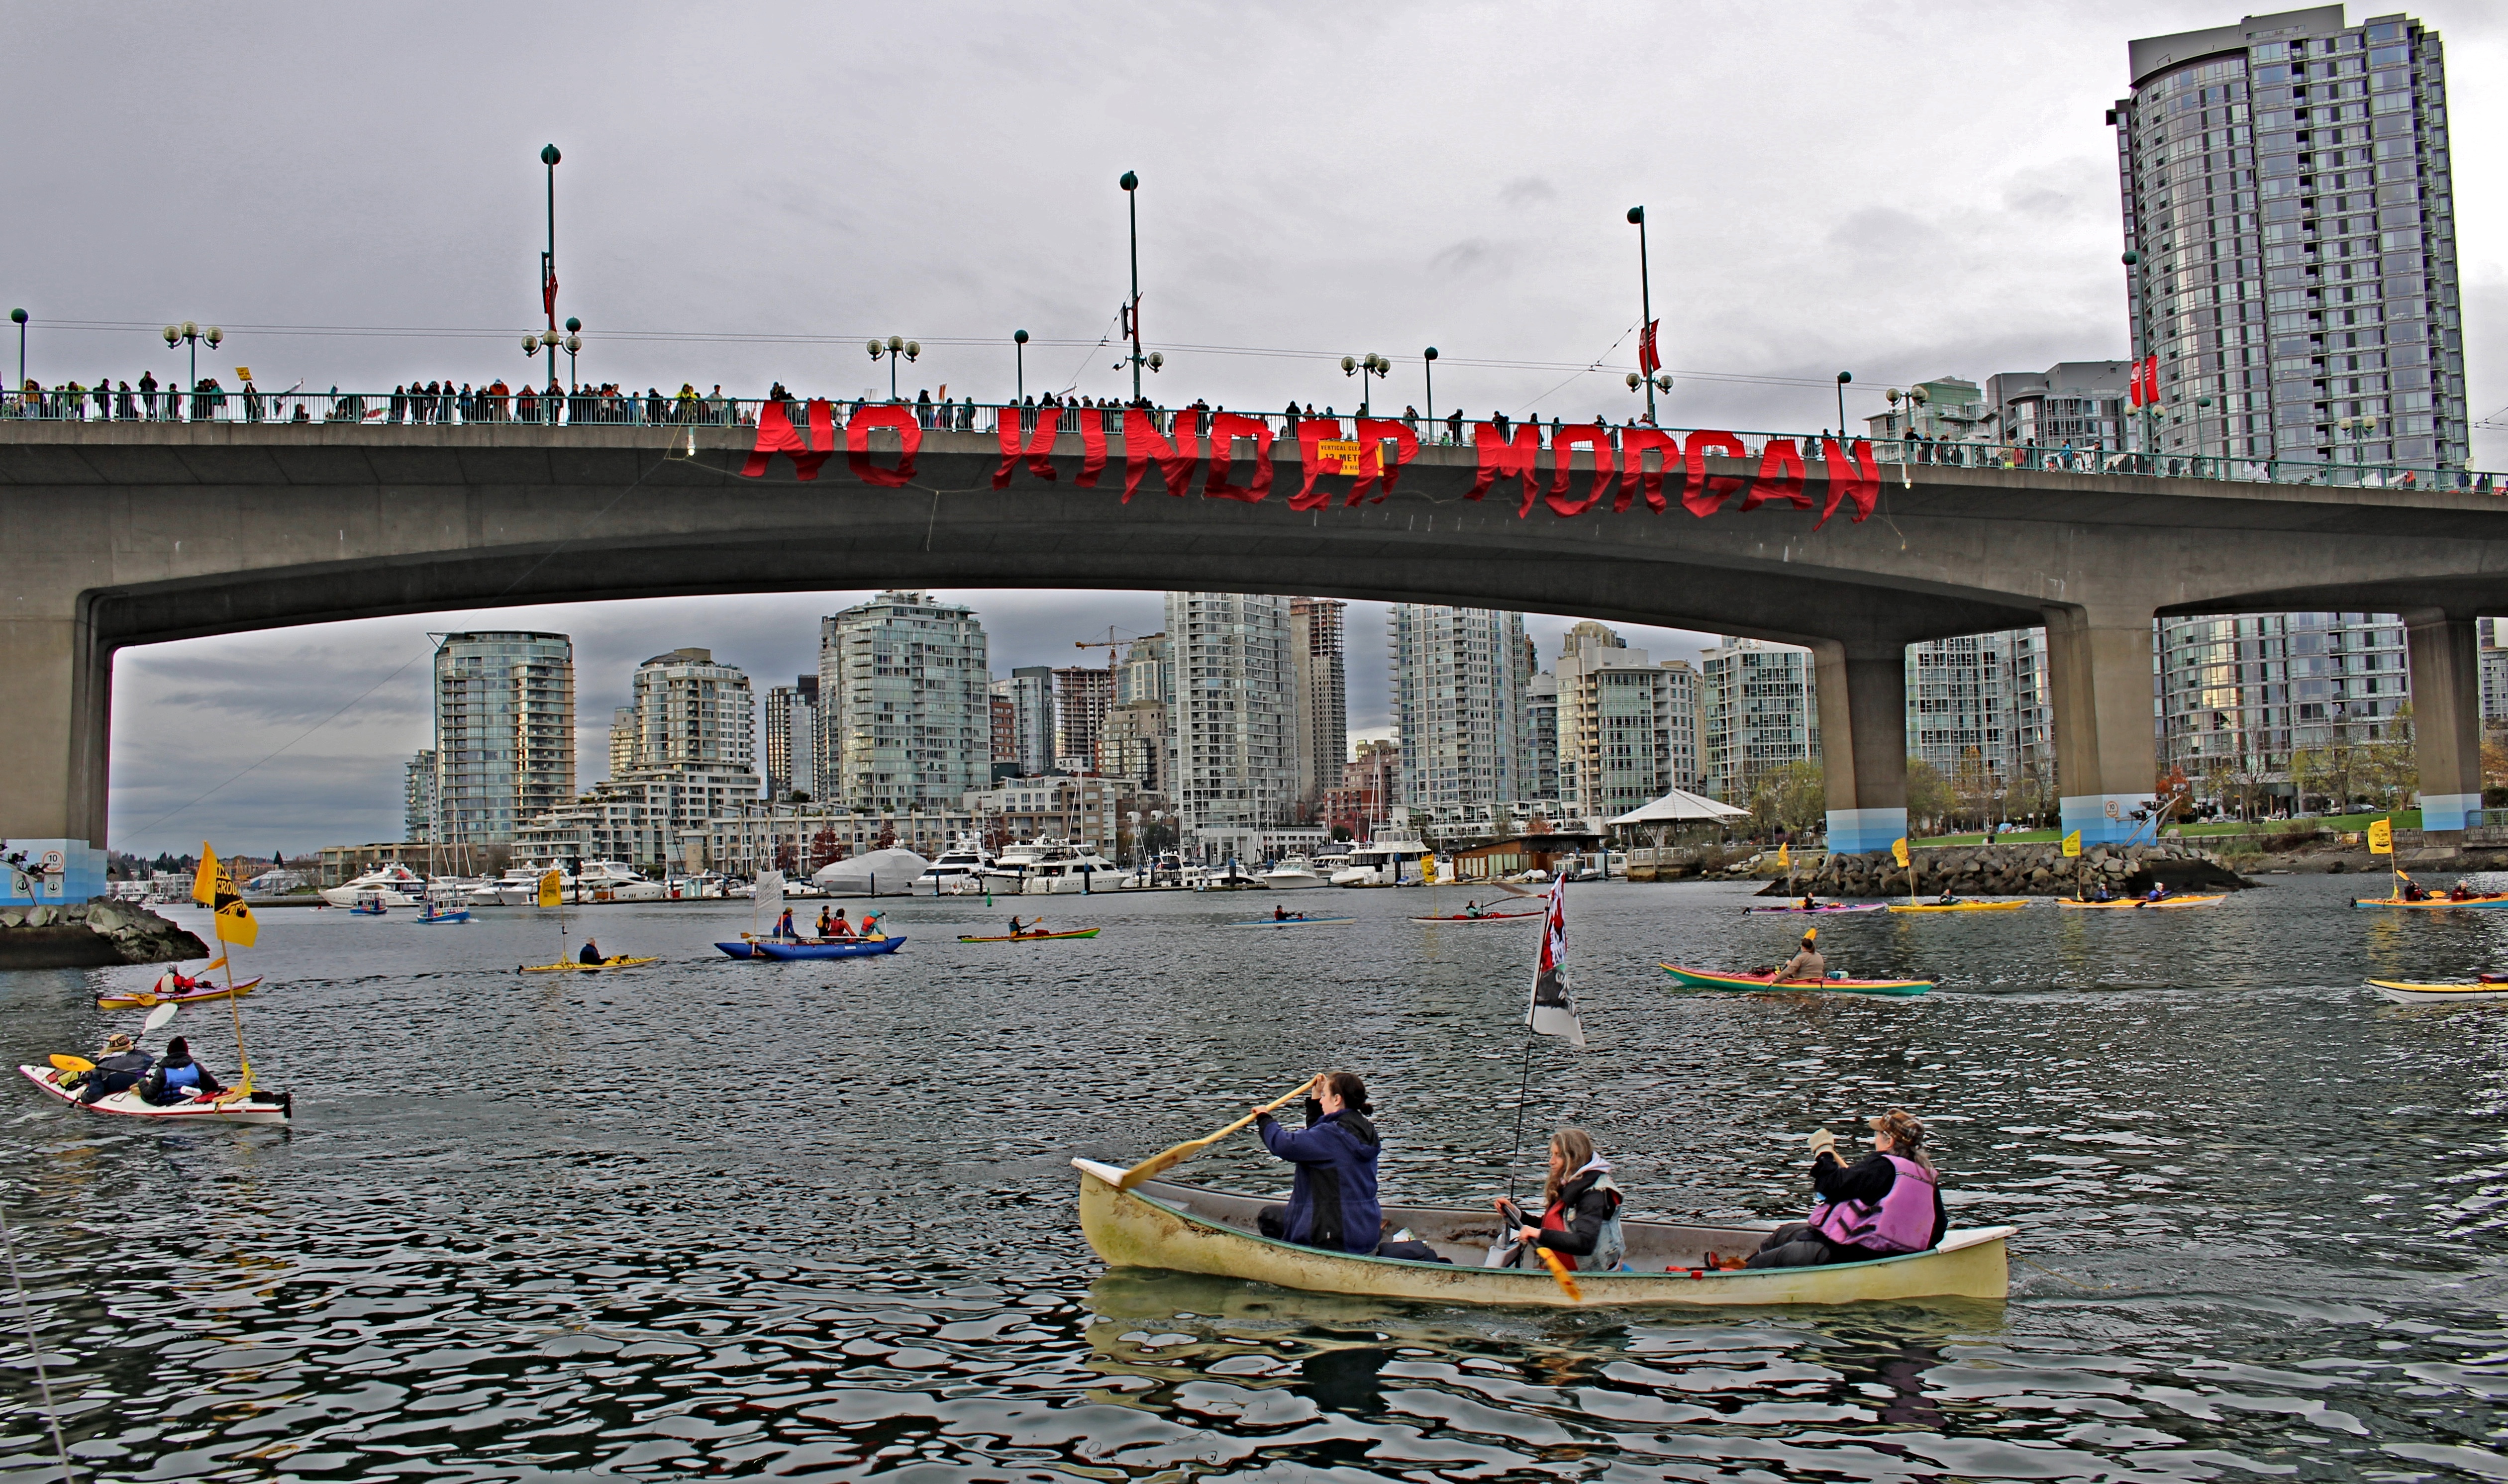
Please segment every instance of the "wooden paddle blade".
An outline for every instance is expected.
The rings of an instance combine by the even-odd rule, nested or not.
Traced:
[[[1546,1246],[1535,1246],[1535,1250],[1556,1281],[1571,1302],[1581,1304],[1582,1296],[1580,1288],[1561,1258]]]
[[[1129,1190],[1240,1131],[1254,1122],[1257,1115],[1250,1113],[1209,1135],[1173,1146],[1127,1169],[1118,1182],[1118,1190]],[[1311,1078],[1283,1095],[1263,1106],[1262,1111],[1272,1111],[1307,1093],[1311,1086]]]
[[[63,1054],[54,1054],[49,1057],[50,1065],[62,1072],[82,1072],[93,1070],[93,1064],[85,1058]]]

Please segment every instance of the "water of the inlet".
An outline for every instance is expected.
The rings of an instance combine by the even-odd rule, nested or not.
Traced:
[[[2010,1299],[1793,1309],[1506,1311],[1326,1296],[1100,1264],[1076,1227],[1074,1155],[1123,1163],[1213,1129],[1318,1067],[1360,1071],[1378,1103],[1387,1201],[1483,1204],[1507,1183],[1532,928],[1421,926],[1430,891],[1306,891],[1283,904],[1356,914],[1354,926],[1246,933],[1221,926],[1271,909],[1264,894],[888,901],[897,955],[786,966],[731,961],[710,946],[749,926],[743,903],[607,908],[489,911],[468,927],[268,909],[242,1024],[262,1084],[294,1092],[293,1128],[159,1131],[13,1094],[0,1181],[55,1408],[81,1478],[517,1480],[795,1474],[954,1479],[2500,1479],[2508,1353],[2502,1236],[2508,1005],[2388,1006],[2360,983],[2508,968],[2508,913],[2354,910],[2367,877],[2277,876],[2204,912],[1860,916],[1822,923],[1833,965],[1940,984],[1910,1000],[1677,994],[1659,962],[1741,968],[1780,958],[1800,919],[1745,916],[1743,885],[1570,887],[1570,952],[1589,1046],[1534,1045],[1529,1144],[1563,1120],[1592,1131],[1638,1215],[1789,1217],[1804,1206],[1803,1134],[1899,1103],[1933,1123],[1954,1222],[2015,1224]],[[93,1006],[155,969],[0,974],[0,1033],[12,1063],[93,1048],[140,1016]],[[0,1291],[1,1479],[58,1475],[15,1290]],[[1247,1192],[1285,1190],[1286,1172],[1241,1134],[1185,1173]],[[606,951],[661,956],[635,973],[519,978],[590,931]],[[1018,907],[1100,937],[1018,946],[958,944]],[[228,1012],[211,1005],[178,1020],[216,1071],[234,1072]]]

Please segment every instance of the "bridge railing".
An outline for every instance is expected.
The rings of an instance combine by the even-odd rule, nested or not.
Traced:
[[[61,422],[205,422],[307,425],[403,426],[489,424],[755,427],[767,399],[593,392],[549,394],[534,389],[285,392],[223,389],[210,382],[201,390],[61,388],[0,391],[0,419]],[[2428,463],[2295,460],[1901,437],[1866,440],[1885,476],[1940,466],[2393,489],[2457,488],[2508,494],[2508,475]],[[1049,417],[1061,432],[1079,434],[1088,419],[1110,437],[1121,438],[1124,411],[1118,404],[1043,406],[899,400],[924,428],[993,434],[1014,413],[1023,442]],[[1560,430],[1599,434],[1615,447],[1626,425],[1405,416],[1395,418],[1426,446],[1473,446],[1487,427],[1504,441],[1532,426],[1547,448]],[[1746,443],[1748,460],[1762,459],[1771,441],[1790,443],[1807,464],[1818,469],[1826,434],[1718,429]],[[1177,421],[1227,409],[1150,408],[1161,433],[1173,436]],[[1240,411],[1284,437],[1295,427],[1287,414]],[[807,427],[806,401],[796,397],[781,401],[793,427]],[[848,399],[832,403],[839,424],[861,408],[890,403]],[[1356,437],[1350,415],[1337,415],[1338,437]],[[1665,428],[1685,445],[1693,429]]]

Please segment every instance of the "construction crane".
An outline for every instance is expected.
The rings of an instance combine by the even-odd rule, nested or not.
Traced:
[[[1110,638],[1106,641],[1075,641],[1075,647],[1084,649],[1095,648],[1105,648],[1109,650],[1107,668],[1111,676],[1118,668],[1119,650],[1132,643],[1117,639],[1118,627],[1110,625],[1108,632]]]

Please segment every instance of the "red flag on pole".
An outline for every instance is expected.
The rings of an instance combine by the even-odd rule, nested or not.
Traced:
[[[1657,344],[1657,336],[1660,320],[1656,319],[1647,322],[1642,328],[1639,350],[1640,368],[1642,375],[1651,376],[1659,370],[1662,364]]]
[[[1585,1044],[1580,1022],[1568,988],[1565,962],[1567,947],[1564,898],[1565,875],[1553,881],[1546,906],[1545,919],[1526,1023],[1536,1033],[1562,1037],[1580,1048]]]

